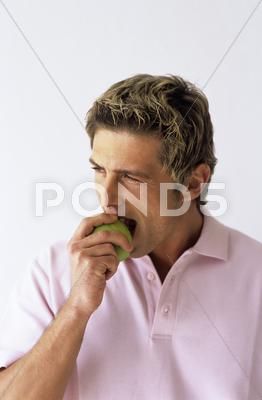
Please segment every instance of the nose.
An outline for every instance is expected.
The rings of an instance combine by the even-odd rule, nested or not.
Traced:
[[[103,183],[101,182],[105,192],[100,198],[101,206],[103,209],[105,213],[116,214],[117,216],[118,212],[118,184],[117,180],[111,177],[111,178],[108,177],[103,180]]]

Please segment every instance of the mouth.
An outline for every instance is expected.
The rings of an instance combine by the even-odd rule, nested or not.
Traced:
[[[126,225],[130,232],[133,238],[134,235],[137,223],[134,219],[130,219],[125,217],[118,217],[120,221]]]

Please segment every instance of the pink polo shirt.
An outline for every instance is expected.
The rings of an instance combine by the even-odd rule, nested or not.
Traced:
[[[240,232],[224,225],[214,218],[205,216],[202,232],[196,244],[182,254],[172,267],[162,285],[149,256],[128,260],[120,264],[118,271],[107,283],[103,301],[88,323],[74,372],[68,384],[64,399],[69,400],[255,400],[262,399],[262,244]],[[0,336],[0,366],[7,366],[25,354],[35,343],[65,301],[70,290],[70,270],[66,242],[59,241],[33,261],[24,277],[23,283],[17,286],[11,297],[2,322]]]

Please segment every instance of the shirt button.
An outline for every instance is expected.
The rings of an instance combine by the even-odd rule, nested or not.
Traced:
[[[155,278],[155,274],[152,272],[148,272],[147,274],[147,278],[149,281],[153,281]]]
[[[164,315],[168,315],[168,314],[170,310],[170,305],[166,305],[162,308],[162,312]]]

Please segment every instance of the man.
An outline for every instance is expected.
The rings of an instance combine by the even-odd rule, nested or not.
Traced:
[[[217,161],[214,154],[213,131],[206,96],[192,84],[176,76],[136,75],[114,85],[99,98],[88,112],[86,128],[91,140],[92,154],[90,161],[95,169],[95,181],[101,190],[100,199],[104,212],[83,220],[68,243],[58,242],[34,261],[28,270],[23,283],[17,288],[7,308],[0,336],[0,387],[1,399],[54,400],[64,399],[115,400],[257,400],[262,398],[262,365],[261,352],[262,338],[261,315],[262,293],[262,244],[240,232],[225,226],[207,213],[204,206],[206,191]],[[93,232],[96,226],[115,222],[120,217],[131,228],[132,244],[121,232]],[[119,263],[115,248],[117,244],[130,253],[129,258]],[[146,200],[139,204],[143,186],[147,191]],[[175,190],[174,182],[183,186],[185,190]],[[118,211],[125,202],[125,216]],[[178,212],[186,204],[186,212]],[[124,199],[128,192],[129,200]]]

